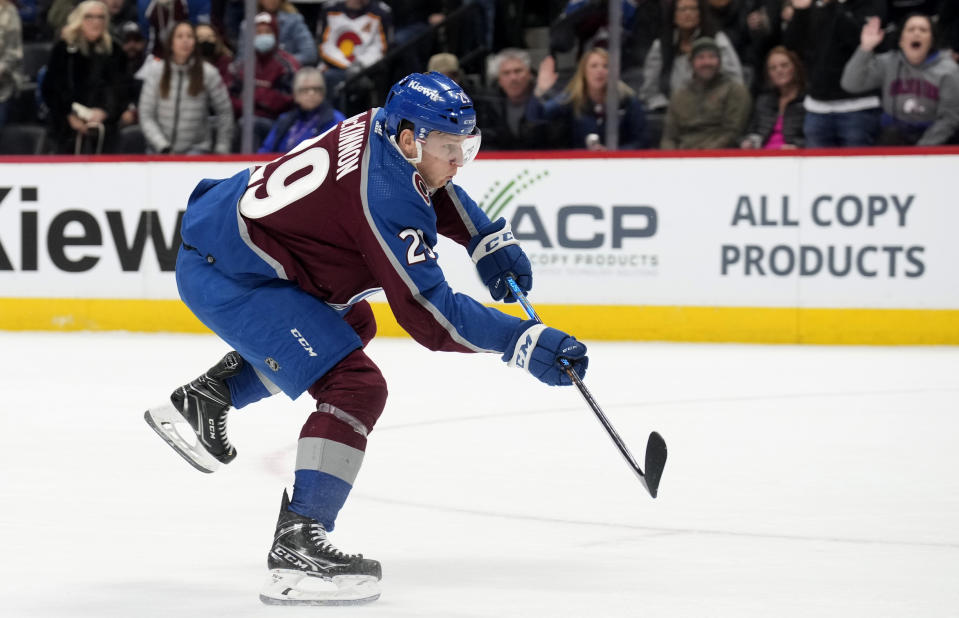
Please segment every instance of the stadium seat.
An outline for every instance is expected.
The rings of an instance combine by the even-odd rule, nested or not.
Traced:
[[[43,125],[31,124],[9,124],[0,128],[0,154],[11,155],[34,155],[45,154],[46,140],[46,129]]]

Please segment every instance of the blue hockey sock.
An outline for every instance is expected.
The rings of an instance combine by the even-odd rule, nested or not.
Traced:
[[[244,362],[239,373],[225,379],[230,392],[233,407],[238,409],[266,397],[271,394],[249,362]]]
[[[353,486],[341,479],[324,472],[303,469],[295,471],[295,481],[293,495],[289,509],[294,512],[319,521],[327,531],[333,531],[337,514],[344,504]]]

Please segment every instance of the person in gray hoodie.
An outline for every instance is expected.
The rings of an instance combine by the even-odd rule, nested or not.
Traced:
[[[169,153],[178,154],[229,153],[233,131],[234,117],[229,95],[218,70],[210,64],[203,61],[197,52],[195,27],[188,22],[179,22],[174,27],[167,42],[166,58],[162,61],[148,61],[143,70],[144,78],[138,106],[141,127],[150,151],[164,154]],[[209,122],[211,107],[216,124],[216,143],[212,144]]]
[[[926,15],[916,13],[908,16],[903,23],[899,40],[899,49],[876,55],[874,51],[883,39],[884,34],[877,18],[868,19],[862,30],[860,45],[845,66],[841,79],[841,86],[849,92],[869,91],[881,86],[882,117],[881,122],[882,130],[877,143],[884,145],[935,145],[949,142],[959,127],[959,68],[949,55],[936,49],[931,19]]]

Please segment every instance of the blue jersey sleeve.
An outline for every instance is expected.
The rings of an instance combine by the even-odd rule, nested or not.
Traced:
[[[436,245],[440,212],[436,210],[417,173],[404,161],[391,160],[391,152],[379,152],[387,160],[371,161],[363,208],[368,228],[366,260],[383,288],[397,321],[417,341],[430,349],[469,352],[503,352],[511,336],[522,320],[485,306],[467,295],[456,293],[450,288],[433,249]],[[469,212],[485,220],[485,216],[470,199],[456,225],[461,231],[453,233],[461,237],[476,223]],[[455,202],[463,203],[458,193],[455,201],[447,194],[450,222],[457,207]]]
[[[437,218],[437,226],[439,233],[453,240],[464,247],[468,245],[471,238],[477,235],[478,230],[490,223],[488,216],[480,209],[472,198],[460,187],[455,185],[451,182],[434,194],[433,203]]]

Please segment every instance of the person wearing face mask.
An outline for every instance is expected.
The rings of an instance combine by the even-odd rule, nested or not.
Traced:
[[[274,124],[269,134],[258,151],[261,153],[286,152],[304,140],[317,136],[345,118],[344,114],[334,108],[326,97],[326,89],[321,70],[314,67],[303,67],[295,75],[293,85],[295,105],[294,109],[281,115]]]
[[[199,54],[202,59],[216,67],[225,83],[229,74],[230,66],[234,59],[232,52],[223,42],[216,29],[210,23],[200,23],[196,25],[197,49]]]
[[[197,57],[195,29],[189,22],[180,22],[174,26],[164,47],[168,50],[163,61],[146,66],[144,82],[138,106],[141,126],[150,151],[165,154],[204,154],[212,151],[221,154],[229,153],[233,128],[233,115],[227,91],[217,70]],[[210,109],[216,124],[216,144],[211,144]]]
[[[303,17],[288,0],[258,0],[259,11],[266,12],[273,16],[277,29],[277,43],[280,49],[292,55],[301,66],[316,65],[318,58],[318,52],[316,42],[305,22]],[[244,38],[239,37],[237,44],[237,56],[242,57],[245,44]],[[240,27],[242,33],[245,26],[245,20]]]
[[[932,22],[929,16],[915,12],[907,17],[900,28],[899,49],[876,55],[874,51],[884,38],[878,18],[868,19],[862,30],[860,46],[845,66],[841,80],[842,87],[851,92],[862,92],[881,87],[882,116],[880,120],[881,130],[877,143],[885,145],[936,145],[948,142],[959,127],[959,68],[949,55],[936,49]]]
[[[255,145],[257,149],[269,132],[273,123],[280,115],[293,107],[293,78],[300,65],[292,56],[278,47],[276,23],[272,15],[262,11],[254,17],[255,33],[253,44],[255,49],[254,130]],[[227,82],[236,116],[242,117],[243,64],[241,60],[231,65]]]

